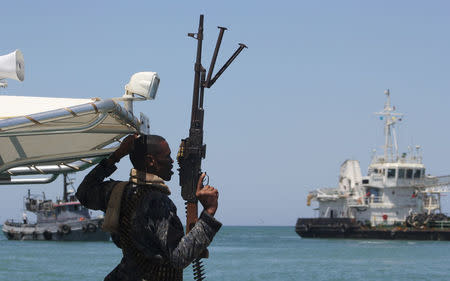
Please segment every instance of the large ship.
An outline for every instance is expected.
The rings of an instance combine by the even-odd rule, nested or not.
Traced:
[[[383,111],[376,113],[384,123],[384,132],[385,140],[382,155],[374,154],[368,169],[367,176],[362,176],[360,165],[357,160],[346,160],[340,168],[339,184],[337,188],[319,188],[309,193],[307,197],[307,205],[311,206],[312,201],[318,202],[318,218],[298,218],[296,225],[296,232],[303,238],[352,238],[387,239],[444,240],[450,240],[450,218],[441,212],[441,193],[449,191],[450,181],[450,176],[427,176],[419,145],[413,149],[409,148],[407,153],[399,154],[395,126],[403,118],[403,114],[395,112],[395,107],[391,106],[389,89],[385,91],[387,100]]]
[[[39,195],[32,195],[28,189],[28,194],[24,199],[24,207],[26,211],[36,214],[36,223],[29,223],[25,211],[23,221],[19,221],[9,220],[4,223],[2,229],[5,236],[10,240],[48,240],[71,241],[109,241],[110,235],[102,230],[103,217],[101,215],[95,218],[91,217],[89,209],[81,205],[75,196],[73,188],[67,189],[72,182],[68,180],[67,174],[64,174],[64,191],[62,200],[53,201],[46,199],[45,194]]]

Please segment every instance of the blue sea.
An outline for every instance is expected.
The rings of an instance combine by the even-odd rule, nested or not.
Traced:
[[[275,281],[288,280],[444,280],[450,280],[450,242],[361,240],[319,239],[301,239],[295,232],[293,227],[240,227],[224,226],[218,234],[210,247],[210,258],[205,261],[207,280],[219,281],[224,280],[246,280],[250,281],[265,280]],[[114,268],[121,258],[121,253],[112,242],[55,242],[33,241],[8,241],[0,232],[0,280],[71,280],[103,280],[104,276]],[[185,270],[185,280],[193,280],[191,267]]]

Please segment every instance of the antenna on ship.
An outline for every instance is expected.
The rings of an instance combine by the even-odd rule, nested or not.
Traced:
[[[399,120],[404,116],[400,113],[395,113],[395,107],[391,107],[390,98],[390,93],[389,88],[384,92],[387,98],[384,108],[383,112],[376,113],[376,115],[380,115],[380,119],[383,120],[384,118],[385,126],[384,130],[385,138],[385,143],[383,148],[384,150],[384,161],[389,162],[398,161],[399,157],[398,150],[398,146],[396,133],[394,125]]]
[[[69,202],[69,194],[73,192],[73,190],[68,190],[68,186],[73,184],[73,179],[69,178],[67,173],[63,173],[63,183],[64,187],[63,194],[63,202]]]

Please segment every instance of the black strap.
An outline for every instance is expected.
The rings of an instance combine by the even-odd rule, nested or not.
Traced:
[[[168,281],[181,281],[183,278],[183,271],[180,269],[176,269],[167,262],[162,263],[158,263],[149,259],[136,247],[130,232],[132,228],[131,223],[134,215],[135,215],[137,206],[139,206],[148,189],[146,188],[141,188],[137,187],[135,191],[131,192],[126,192],[127,196],[123,195],[122,199],[120,221],[120,245],[124,255],[127,251],[128,256],[136,262],[140,275],[145,281],[157,281],[161,280]]]

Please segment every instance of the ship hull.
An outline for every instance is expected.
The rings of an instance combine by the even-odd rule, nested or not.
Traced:
[[[101,225],[104,219],[89,219],[91,220],[78,221],[74,221],[51,223],[27,224],[20,223],[6,222],[1,229],[8,240],[23,240],[46,241],[110,241],[110,234],[102,230]]]
[[[303,238],[331,238],[364,239],[404,240],[415,240],[450,241],[450,229],[446,228],[416,228],[400,226],[390,226],[368,227],[356,223],[352,220],[347,218],[304,218],[306,219],[298,218],[295,229],[297,234]]]

